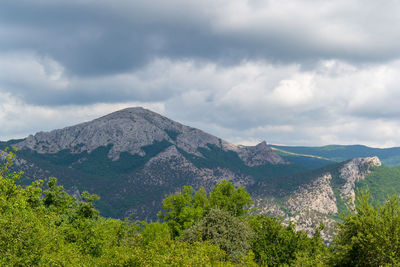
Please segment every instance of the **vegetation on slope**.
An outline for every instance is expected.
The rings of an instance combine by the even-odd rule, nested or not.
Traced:
[[[400,147],[388,148],[373,148],[361,145],[331,145],[319,147],[290,146],[284,146],[270,145],[271,147],[293,153],[300,154],[304,154],[316,156],[321,157],[332,160],[337,162],[341,162],[349,159],[361,157],[365,157],[378,156],[382,162],[384,164],[389,166],[400,165]]]
[[[400,191],[400,166],[396,166],[390,167],[386,166],[374,167],[374,171],[366,176],[365,180],[360,181],[356,183],[356,187],[359,188],[364,189],[368,188],[370,190],[371,196],[375,199],[376,203],[382,203],[388,198],[395,193]]]
[[[55,178],[50,178],[47,183],[47,189],[43,189],[43,181],[35,181],[31,185],[24,187],[16,183],[22,174],[10,171],[12,153],[8,153],[7,162],[0,169],[0,240],[0,266],[31,266],[40,265],[63,266],[136,266],[173,265],[177,266],[188,265],[233,265],[237,264],[254,265],[260,250],[260,244],[271,244],[261,236],[257,239],[259,244],[257,249],[252,249],[255,243],[254,231],[259,227],[249,219],[258,220],[248,214],[251,198],[243,188],[235,188],[232,184],[225,181],[218,185],[209,194],[203,190],[195,192],[189,187],[185,187],[182,193],[166,197],[160,217],[164,219],[164,223],[157,222],[149,224],[145,222],[134,222],[127,220],[108,219],[101,216],[92,204],[98,197],[85,192],[81,194],[81,201],[68,195]],[[293,228],[287,228],[275,222],[284,231],[278,234],[283,240],[287,233],[294,233]],[[304,250],[305,246],[300,246],[292,252],[292,261],[297,250]],[[307,237],[303,242],[309,242]]]
[[[336,266],[400,266],[400,197],[395,195],[385,201],[383,204],[373,205],[373,201],[368,191],[360,191],[357,196],[356,201],[356,207],[352,215],[344,216],[344,222],[338,225],[338,234],[335,238],[331,249],[334,252],[331,257],[330,264]]]
[[[146,153],[144,156],[132,155],[126,152],[121,153],[118,160],[112,161],[107,157],[112,145],[97,148],[90,152],[73,153],[69,150],[63,150],[56,153],[46,153],[42,154],[28,149],[21,150],[17,152],[18,157],[32,163],[37,167],[50,173],[58,178],[60,183],[70,190],[74,188],[80,191],[86,190],[99,195],[101,199],[95,203],[102,215],[115,218],[122,218],[126,215],[126,211],[133,207],[141,207],[154,200],[161,202],[161,197],[155,200],[154,196],[162,196],[166,193],[175,191],[177,187],[190,183],[191,176],[186,175],[177,179],[176,173],[165,175],[172,178],[162,184],[150,185],[144,183],[146,177],[141,178],[138,174],[149,160],[172,145],[169,141],[164,140],[141,148]],[[286,183],[280,183],[280,177],[301,173],[311,169],[306,166],[308,161],[297,164],[267,164],[259,166],[249,167],[242,161],[236,152],[223,150],[210,144],[208,148],[199,148],[200,156],[188,153],[179,149],[184,156],[197,167],[213,169],[220,168],[226,168],[237,174],[254,177],[257,181],[277,182],[284,187]],[[147,210],[147,214],[154,219],[160,205],[156,205],[153,210]],[[19,181],[28,186],[33,180],[24,177]],[[153,172],[167,172],[164,165],[159,168],[153,168]],[[134,182],[135,186],[126,182],[133,178],[138,178]],[[170,131],[171,139],[174,133]],[[121,193],[122,190],[128,191]]]
[[[140,225],[127,220],[123,221],[101,217],[93,206],[93,202],[97,197],[86,192],[82,193],[82,200],[69,196],[57,182],[55,178],[50,178],[47,184],[49,189],[43,190],[43,181],[36,181],[32,185],[25,187],[15,184],[21,174],[10,171],[12,153],[8,153],[7,163],[0,168],[0,266],[136,266],[173,265],[213,265],[219,262],[225,257],[225,253],[217,247],[206,242],[191,244],[172,239],[167,225],[157,223],[148,225],[144,223]]]
[[[169,147],[171,144],[166,141],[161,141],[142,148],[146,153],[146,156],[132,155],[126,152],[121,153],[119,159],[115,161],[111,161],[108,156],[111,146],[98,148],[89,153],[85,151],[81,153],[72,153],[68,150],[63,150],[57,153],[51,154],[41,154],[31,150],[22,150],[17,152],[19,157],[25,159],[34,164],[41,169],[49,171],[52,175],[57,176],[61,184],[68,188],[76,188],[81,191],[86,190],[94,192],[102,197],[96,204],[103,215],[116,218],[123,218],[127,209],[133,206],[153,200],[152,195],[147,188],[138,184],[136,190],[135,194],[126,194],[116,200],[115,196],[125,185],[128,178],[134,173],[142,168],[148,161],[152,157]],[[26,185],[31,183],[32,180],[23,179],[22,183]],[[115,205],[115,201],[118,201],[118,205]],[[152,188],[152,190],[157,190],[157,188]]]
[[[209,145],[208,148],[198,148],[199,152],[204,156],[202,157],[190,154],[182,150],[179,150],[182,154],[198,168],[211,168],[222,167],[238,173],[251,176],[258,180],[262,180],[277,177],[285,176],[301,172],[308,170],[308,168],[298,164],[268,164],[250,167],[245,164],[240,158],[236,152],[232,151],[226,151],[214,145]]]
[[[373,206],[368,193],[357,194],[356,210],[343,217],[343,223],[338,225],[338,235],[329,249],[324,245],[317,229],[313,237],[308,237],[303,231],[296,232],[294,225],[283,226],[278,219],[254,214],[250,208],[252,201],[249,195],[242,187],[236,189],[231,183],[224,181],[216,185],[212,191],[208,193],[203,189],[195,191],[188,185],[179,193],[167,196],[164,200],[159,216],[162,221],[151,223],[112,219],[102,217],[92,204],[98,197],[87,192],[82,193],[79,200],[67,194],[54,177],[48,180],[46,190],[42,179],[24,187],[16,183],[22,174],[11,170],[13,152],[4,155],[5,163],[0,168],[0,266],[7,266],[236,266],[328,266],[369,266],[398,265],[400,256],[400,199],[395,195],[382,205]]]

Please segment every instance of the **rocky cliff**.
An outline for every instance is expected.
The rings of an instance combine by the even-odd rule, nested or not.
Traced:
[[[356,182],[364,179],[372,171],[373,167],[382,166],[378,157],[368,157],[366,158],[356,158],[337,165],[326,171],[322,169],[319,174],[309,182],[299,186],[296,190],[288,193],[283,198],[258,197],[255,202],[256,207],[260,209],[261,212],[275,216],[283,217],[285,223],[296,222],[298,230],[304,230],[311,234],[321,222],[326,226],[322,234],[323,238],[328,241],[331,240],[334,234],[334,226],[340,212],[344,212],[343,205],[354,205]]]
[[[368,157],[364,158],[356,158],[349,161],[340,169],[340,177],[347,182],[340,188],[340,197],[344,200],[350,201],[352,205],[354,205],[355,193],[355,185],[357,181],[364,180],[367,174],[371,172],[372,167],[382,166],[382,164],[378,157]]]

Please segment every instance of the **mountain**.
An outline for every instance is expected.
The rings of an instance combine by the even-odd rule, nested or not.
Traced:
[[[289,158],[292,156],[300,155],[339,162],[340,162],[354,158],[365,157],[370,157],[375,156],[379,157],[383,164],[390,166],[400,165],[400,147],[384,148],[374,148],[366,146],[360,145],[332,145],[317,147],[295,146],[288,146],[270,145],[272,149],[284,158]]]
[[[381,187],[382,175],[390,174],[390,182],[400,188],[400,168],[382,166],[378,157],[356,158],[337,163],[336,153],[313,153],[318,150],[296,149],[268,145],[265,141],[255,146],[238,146],[197,129],[186,126],[143,108],[128,108],[91,121],[48,132],[40,132],[21,140],[11,140],[7,142],[0,142],[0,149],[10,146],[18,148],[15,164],[24,171],[22,184],[29,184],[35,179],[45,179],[51,176],[57,177],[59,181],[71,194],[78,196],[85,190],[99,195],[101,199],[95,204],[103,216],[122,218],[134,213],[134,218],[148,221],[155,220],[165,194],[177,193],[185,185],[190,185],[197,189],[204,186],[208,191],[218,182],[224,179],[232,182],[237,186],[244,186],[254,199],[255,206],[260,212],[283,218],[284,222],[297,221],[298,228],[311,232],[322,221],[327,226],[323,233],[327,241],[332,237],[334,222],[339,219],[339,214],[345,211],[345,204],[353,198],[358,187],[371,186],[377,195],[389,192],[387,188]]]
[[[16,140],[0,144],[3,147],[12,145],[18,149],[16,164],[25,172],[23,182],[28,183],[35,179],[56,176],[61,184],[76,195],[84,190],[100,195],[101,199],[97,204],[103,215],[122,218],[134,212],[138,218],[152,220],[161,206],[161,199],[167,194],[176,192],[184,185],[191,185],[196,189],[202,187],[209,189],[223,179],[229,180],[236,184],[248,187],[260,179],[291,174],[309,169],[297,164],[292,164],[278,155],[264,142],[252,147],[237,146],[197,129],[186,126],[143,108],[128,108],[85,123],[48,132],[40,132],[23,140]]]

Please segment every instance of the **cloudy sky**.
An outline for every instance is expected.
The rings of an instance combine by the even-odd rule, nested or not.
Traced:
[[[400,2],[396,0],[377,1],[357,0],[320,1],[314,0],[171,0],[167,1],[137,0],[0,0],[0,140],[24,137],[35,132],[63,127],[89,120],[126,107],[143,106],[183,123],[204,130],[234,143],[251,144],[264,140],[270,143],[294,145],[361,144],[379,147],[400,146]]]

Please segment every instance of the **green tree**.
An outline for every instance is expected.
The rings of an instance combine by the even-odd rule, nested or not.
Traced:
[[[249,218],[249,222],[255,234],[252,244],[252,249],[255,255],[256,262],[262,265],[273,266],[278,266],[286,264],[292,265],[301,259],[304,263],[305,259],[310,260],[310,264],[299,264],[302,266],[315,266],[322,262],[326,255],[326,248],[319,234],[319,228],[313,238],[309,238],[305,232],[300,231],[296,231],[295,227],[292,223],[285,227],[280,220],[262,215],[254,215]]]
[[[194,223],[200,220],[203,216],[208,204],[207,194],[203,187],[198,192],[194,192],[193,187],[189,186],[184,186],[182,192],[177,194],[171,195],[165,198],[162,203],[162,211],[158,212],[158,216],[166,222],[169,226],[172,232],[173,237],[176,237],[180,235],[184,229],[191,227]]]
[[[218,208],[227,211],[236,217],[243,216],[248,214],[250,205],[252,204],[252,200],[250,196],[246,191],[244,187],[235,188],[233,184],[225,180],[217,184],[209,194],[209,208]]]
[[[368,191],[360,191],[356,196],[356,206],[353,212],[350,211],[343,219],[343,223],[338,224],[338,233],[334,240],[332,247],[334,255],[332,259],[332,264],[338,266],[396,266],[400,265],[400,200],[399,196],[394,195],[390,198],[382,205],[373,206],[373,201]]]
[[[225,180],[220,183],[218,183],[208,195],[204,188],[200,188],[196,193],[192,186],[184,186],[182,192],[168,196],[163,201],[162,209],[157,215],[170,226],[174,238],[181,235],[182,231],[189,228],[201,219],[211,209],[220,209],[228,212],[233,216],[245,216],[249,211],[249,207],[252,203],[252,200],[250,196],[243,187],[235,188],[233,184]]]
[[[247,255],[251,247],[251,241],[253,234],[251,229],[246,220],[234,216],[227,211],[216,209],[211,209],[201,220],[190,228],[183,232],[182,236],[182,240],[192,243],[202,241],[207,241],[219,247],[226,252],[229,258],[237,262],[239,260]]]

